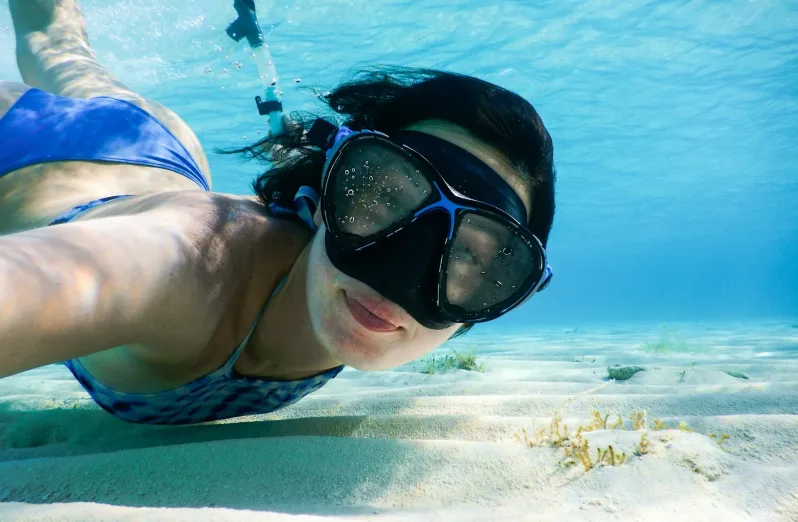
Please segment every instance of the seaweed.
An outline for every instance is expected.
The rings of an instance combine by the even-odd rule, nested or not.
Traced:
[[[600,465],[618,466],[627,462],[627,453],[617,453],[611,444],[605,448],[596,448],[595,459],[591,457],[591,448],[582,433],[611,429],[623,429],[623,418],[617,413],[617,421],[609,426],[608,421],[611,414],[602,415],[599,410],[593,410],[591,421],[586,425],[580,424],[575,432],[571,434],[559,413],[555,411],[548,426],[533,430],[531,438],[526,429],[521,430],[522,436],[518,433],[514,433],[514,438],[531,448],[545,445],[563,449],[563,460],[558,461],[558,467],[565,468],[581,463],[585,472],[589,471]],[[647,410],[641,409],[629,413],[634,430],[647,430]],[[649,454],[651,449],[648,433],[644,431],[641,435],[633,454],[639,457]],[[676,429],[685,432],[695,432],[683,420],[674,428],[657,419],[653,420],[653,430]],[[723,444],[731,437],[727,434],[709,435],[723,449]]]
[[[431,355],[421,360],[425,365],[421,372],[427,374],[443,373],[452,369],[460,369],[469,371],[484,372],[484,363],[477,363],[476,349],[472,348],[465,353],[461,353],[452,348],[449,354],[442,356]]]
[[[733,377],[748,380],[749,376],[742,372],[736,370],[730,369],[723,369],[721,371]]]
[[[648,429],[647,414],[646,410],[642,409],[640,410],[634,411],[629,415],[633,423],[634,430]]]
[[[602,415],[599,410],[593,410],[593,416],[591,422],[586,425],[580,425],[572,436],[566,424],[562,423],[562,419],[559,413],[555,412],[548,426],[537,429],[533,428],[531,437],[525,428],[521,430],[523,436],[518,433],[514,433],[514,438],[529,447],[535,447],[545,445],[563,448],[564,459],[557,463],[559,467],[568,467],[580,462],[586,472],[599,465],[605,465],[618,466],[626,462],[628,456],[624,453],[617,454],[611,445],[606,448],[596,448],[596,460],[591,459],[589,442],[583,437],[583,433],[607,429],[610,414]],[[617,422],[612,425],[610,429],[616,429],[623,426],[623,421],[621,416],[617,413]]]
[[[647,438],[647,433],[642,433],[640,441],[639,441],[636,453],[639,456],[647,454],[649,451],[649,442]]]
[[[720,436],[714,433],[713,433],[708,436],[711,438],[718,444],[721,449],[725,451],[723,444],[730,438],[730,434],[721,434]]]
[[[601,450],[601,448],[597,448],[597,463],[605,462],[612,466],[617,466],[623,464],[626,460],[626,453],[617,454],[615,453],[612,445],[609,445],[605,450]]]
[[[674,353],[693,353],[706,351],[705,349],[697,348],[690,345],[680,338],[679,333],[663,324],[660,332],[659,337],[656,341],[649,341],[642,344],[641,348],[646,351],[662,355]]]
[[[646,369],[638,366],[627,366],[615,365],[615,366],[607,368],[608,374],[608,379],[621,380],[627,380],[637,373],[645,370]]]
[[[593,431],[601,429],[607,429],[607,421],[610,415],[610,414],[605,415],[603,418],[598,410],[593,410],[593,419],[583,431]]]

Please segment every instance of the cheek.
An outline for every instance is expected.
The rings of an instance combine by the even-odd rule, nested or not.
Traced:
[[[322,227],[315,235],[310,248],[308,263],[309,266],[307,276],[307,297],[312,309],[321,307],[328,298],[338,277],[338,271],[331,264],[326,254],[324,242],[324,231]]]
[[[326,349],[332,353],[332,348],[342,342],[342,336],[340,316],[342,303],[340,303],[339,295],[341,284],[341,273],[331,263],[326,255],[323,225],[316,234],[311,245],[308,260],[308,265],[306,292],[311,325],[318,340]]]

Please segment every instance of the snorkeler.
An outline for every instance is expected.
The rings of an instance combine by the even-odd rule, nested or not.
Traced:
[[[554,214],[554,177],[551,138],[533,107],[520,96],[482,80],[440,71],[395,68],[371,69],[332,90],[323,100],[345,120],[340,126],[318,118],[281,119],[282,131],[235,152],[269,161],[269,168],[253,184],[257,197],[213,193],[206,157],[194,133],[171,111],[130,91],[96,62],[76,0],[9,0],[17,41],[17,61],[25,84],[0,82],[0,331],[0,377],[53,363],[63,363],[100,406],[125,421],[156,424],[187,424],[274,411],[318,389],[347,366],[363,370],[387,369],[414,360],[476,324],[501,317],[544,288],[552,277],[544,252]],[[281,108],[266,94],[266,111],[275,117]]]

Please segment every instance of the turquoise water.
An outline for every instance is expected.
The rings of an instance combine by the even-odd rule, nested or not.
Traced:
[[[353,67],[375,62],[441,68],[479,76],[520,93],[535,104],[554,138],[558,180],[558,211],[548,250],[557,275],[549,290],[491,327],[514,328],[532,325],[686,321],[738,321],[752,318],[798,320],[798,34],[798,5],[794,1],[586,2],[333,0],[256,1],[282,81],[285,105],[292,110],[316,109],[315,97],[303,87],[331,88]],[[244,45],[233,48],[222,31],[233,18],[232,2],[213,0],[172,2],[87,0],[83,2],[90,38],[100,60],[130,87],[173,108],[195,130],[206,149],[243,145],[266,132],[268,122],[255,111],[253,97],[260,92],[256,70]],[[261,167],[209,153],[215,190],[244,193]],[[0,5],[0,78],[17,80],[8,5]]]

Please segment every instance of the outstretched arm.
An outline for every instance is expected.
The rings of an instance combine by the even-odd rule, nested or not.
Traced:
[[[143,214],[77,222],[0,237],[0,377],[127,344],[164,345],[164,338],[172,342],[196,345],[208,337],[208,318],[202,316],[213,290],[205,279],[206,265],[196,247],[179,228],[153,215]]]

